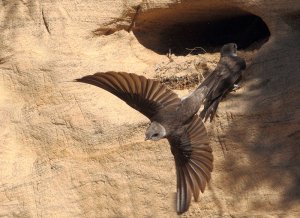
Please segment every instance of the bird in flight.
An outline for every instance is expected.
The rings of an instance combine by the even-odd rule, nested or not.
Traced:
[[[238,87],[237,83],[241,80],[242,76],[242,72],[246,67],[245,60],[237,56],[237,45],[234,43],[229,43],[224,45],[221,49],[221,56],[216,68],[200,85],[198,88],[207,87],[208,91],[204,101],[204,108],[200,114],[204,122],[209,118],[211,123],[218,107],[219,103],[229,92]]]
[[[206,130],[204,125],[200,117],[196,115],[207,92],[207,88],[204,86],[195,90],[186,97],[179,98],[178,95],[159,82],[151,79],[147,79],[143,76],[121,72],[114,72],[100,72],[93,75],[85,76],[75,81],[91,84],[101,88],[113,94],[150,119],[151,123],[147,129],[145,135],[145,140],[151,140],[155,141],[166,138],[170,145],[172,154],[174,155],[177,179],[177,213],[182,214],[188,210],[192,196],[192,194],[196,202],[199,196],[199,191],[204,192],[206,184],[210,180],[213,167],[213,157]]]

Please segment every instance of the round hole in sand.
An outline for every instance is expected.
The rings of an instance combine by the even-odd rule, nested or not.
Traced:
[[[133,32],[138,40],[141,44],[159,54],[165,54],[169,52],[176,55],[199,54],[206,52],[212,53],[219,51],[221,46],[226,43],[233,42],[237,43],[239,50],[250,50],[258,48],[267,41],[270,35],[268,27],[260,17],[240,9],[220,4],[215,5],[205,4],[197,4],[179,4],[173,7],[165,9],[154,9],[140,13],[135,22],[135,26]],[[193,51],[188,49],[194,49]]]

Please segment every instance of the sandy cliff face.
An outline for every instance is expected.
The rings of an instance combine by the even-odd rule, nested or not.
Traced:
[[[0,215],[12,217],[127,217],[156,216],[175,217],[175,170],[172,156],[166,141],[144,143],[144,133],[148,122],[146,118],[109,93],[91,86],[69,82],[86,74],[109,70],[132,72],[150,77],[188,75],[195,73],[205,74],[213,69],[218,59],[217,49],[221,41],[213,37],[217,33],[208,34],[204,41],[198,41],[205,32],[221,30],[219,36],[235,37],[244,47],[240,54],[247,58],[248,65],[242,89],[229,95],[219,108],[218,115],[213,123],[207,125],[215,158],[212,180],[197,204],[193,203],[185,216],[205,217],[228,216],[296,217],[300,215],[299,205],[300,193],[300,127],[300,78],[299,74],[300,52],[300,4],[297,0],[283,1],[243,1],[239,0],[221,1],[107,1],[73,1],[12,0],[1,2],[0,19],[0,166]],[[246,21],[256,15],[259,20],[246,35],[243,29],[235,28],[236,34],[221,31],[222,26],[235,22],[237,27],[247,24],[238,22],[248,16]],[[255,28],[264,22],[270,32],[253,38]],[[191,51],[184,47],[191,48],[199,46],[207,50],[206,54],[184,56]],[[173,62],[164,54],[171,49]],[[208,21],[214,28],[206,30]],[[178,94],[185,94],[189,90],[179,90]],[[186,29],[183,33],[178,30],[178,26]]]

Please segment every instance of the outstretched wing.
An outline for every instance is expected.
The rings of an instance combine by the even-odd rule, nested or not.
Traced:
[[[171,146],[171,150],[175,160],[177,179],[177,213],[179,214],[183,213],[188,210],[191,199],[192,193],[196,202],[199,196],[199,191],[204,192],[206,184],[211,178],[211,174],[213,167],[213,159],[212,150],[209,145],[209,142],[206,130],[202,121],[196,114],[192,120],[184,129],[181,134],[175,135],[168,137],[168,140]]]
[[[97,86],[106,90],[110,92],[118,97],[124,101],[130,106],[137,110],[146,116],[151,120],[151,119],[161,108],[175,104],[179,104],[180,100],[176,94],[163,85],[157,81],[151,79],[147,79],[143,76],[141,76],[134,74],[122,72],[111,72],[104,72],[97,73],[93,75],[89,75],[75,81],[91,84]]]

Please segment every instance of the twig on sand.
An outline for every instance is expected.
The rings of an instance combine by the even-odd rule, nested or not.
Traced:
[[[205,49],[201,47],[195,47],[191,49],[189,48],[187,48],[185,49],[190,51],[188,54],[188,55],[192,53],[194,51],[198,49],[200,49],[204,51],[204,53],[207,53]]]

